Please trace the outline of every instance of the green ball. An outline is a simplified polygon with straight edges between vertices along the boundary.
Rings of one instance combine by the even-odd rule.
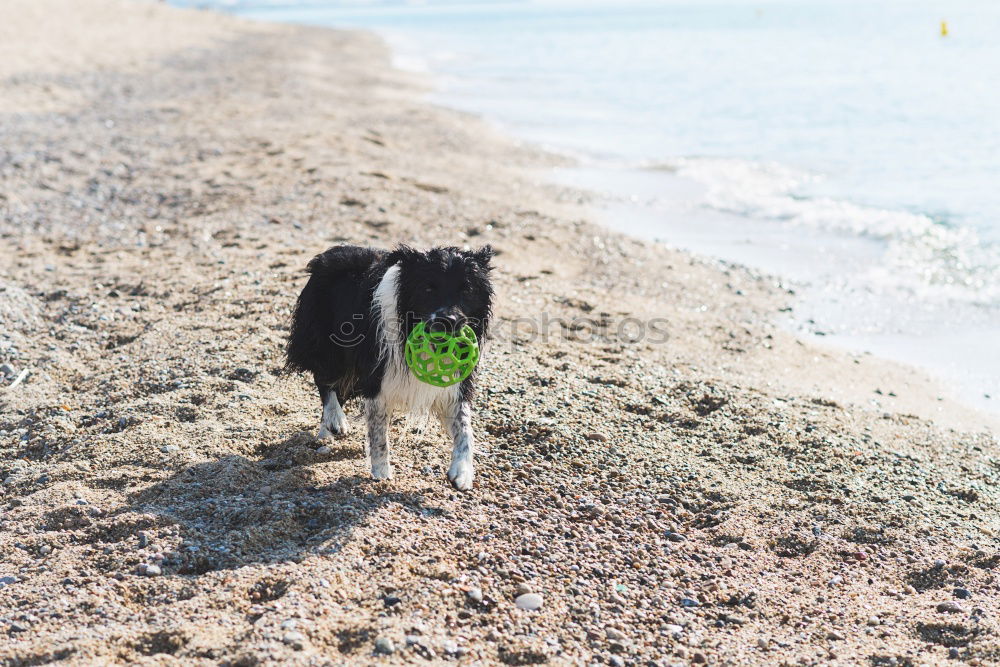
[[[405,349],[405,360],[415,377],[424,382],[439,387],[451,386],[469,377],[479,360],[479,349],[477,337],[472,328],[466,325],[456,334],[427,330],[425,323],[421,321],[417,323],[406,340]]]

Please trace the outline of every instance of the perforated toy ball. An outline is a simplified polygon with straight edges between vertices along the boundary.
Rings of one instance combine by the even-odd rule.
[[[472,328],[466,325],[456,334],[428,330],[424,322],[418,322],[406,340],[405,351],[405,361],[415,376],[423,382],[440,387],[447,387],[466,379],[472,372],[479,360],[479,350],[477,337]]]

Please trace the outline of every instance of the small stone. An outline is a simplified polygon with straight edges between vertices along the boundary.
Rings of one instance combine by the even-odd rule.
[[[936,608],[938,612],[947,613],[961,613],[963,609],[957,602],[953,601],[946,601],[938,604]]]
[[[518,596],[515,600],[515,606],[520,609],[525,610],[538,610],[543,606],[544,600],[542,595],[535,593],[526,593]]]
[[[761,637],[757,641],[757,645],[760,649],[765,651],[769,649],[769,641],[767,638]]]
[[[594,441],[605,442],[609,439],[605,435],[597,432],[589,433],[585,436],[587,440]]]
[[[43,556],[50,554],[52,551],[52,547],[47,544],[43,544],[39,549],[39,554]]]
[[[609,662],[613,667],[624,667],[626,663],[620,656],[614,655],[610,657]]]
[[[161,446],[160,451],[164,453],[171,453],[179,451],[180,447],[177,445],[171,444]]]
[[[468,599],[472,602],[476,604],[482,603],[483,599],[483,594],[480,588],[476,587],[471,589],[467,591],[466,595]]]
[[[383,597],[383,602],[386,607],[392,607],[400,603],[402,599],[397,596],[393,595],[387,595]]]
[[[704,653],[700,652],[696,652],[692,655],[691,659],[693,663],[701,664],[705,664],[708,662],[707,658]]]
[[[876,616],[870,616],[867,621],[867,625],[874,627],[881,625],[881,619]]]
[[[673,635],[678,634],[683,632],[683,627],[679,625],[675,624],[667,624],[663,626],[667,631]]]
[[[447,640],[442,643],[442,648],[443,652],[447,655],[455,655],[459,652],[459,648],[456,642],[452,640]]]
[[[963,599],[968,599],[971,597],[971,593],[967,589],[961,588],[955,588],[953,592],[956,598]]]
[[[667,535],[667,540],[675,542],[683,542],[688,539],[682,534],[672,532]]]
[[[297,650],[301,650],[304,646],[306,638],[303,633],[296,631],[285,632],[282,638],[282,642]]]
[[[0,365],[0,374],[10,377],[17,375],[16,371],[13,367],[6,363]]]
[[[395,645],[391,639],[387,637],[378,637],[375,641],[375,653],[387,655],[394,653],[395,649]],[[409,636],[407,640],[409,643]]]
[[[332,449],[327,445],[323,445],[316,449],[316,453],[322,455],[326,455],[331,453]]]
[[[794,586],[791,590],[792,594],[801,594],[803,591],[802,587],[798,586]]]
[[[827,639],[835,641],[841,641],[845,639],[844,635],[837,631],[832,630],[827,633]]]
[[[141,573],[145,576],[150,577],[160,576],[162,572],[160,567],[156,565],[152,564],[147,564],[144,569],[145,570]]]
[[[939,569],[943,568],[946,564],[946,561],[941,559],[936,559],[933,564],[934,569]]]
[[[12,576],[4,576],[0,578],[0,589],[1,589],[8,585],[13,584],[17,582],[17,578]]]
[[[139,531],[138,533],[139,547],[142,548],[149,546],[150,542],[150,535],[148,531]]]
[[[297,628],[298,623],[297,619],[287,619],[281,623],[280,627],[284,630],[293,630]]]
[[[606,630],[606,635],[610,640],[617,641],[623,641],[627,640],[627,636],[622,632],[609,626]]]
[[[684,607],[696,607],[700,605],[699,601],[695,599],[685,597],[680,600],[680,604]]]
[[[14,633],[27,632],[30,627],[26,625],[18,622],[11,622],[9,626],[9,632]]]
[[[958,648],[953,647],[949,649],[948,656],[951,659],[955,659],[959,658],[960,654]]]
[[[828,586],[835,586],[839,585],[843,583],[843,577],[839,575],[835,575],[835,576],[831,578],[828,582]]]
[[[516,590],[517,590],[516,595],[518,596],[526,594],[533,592],[531,588],[527,583],[519,583]]]

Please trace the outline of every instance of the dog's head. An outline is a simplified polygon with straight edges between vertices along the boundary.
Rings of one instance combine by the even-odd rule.
[[[402,245],[389,255],[388,262],[399,266],[398,298],[397,307],[407,335],[417,322],[424,321],[430,330],[456,332],[468,323],[480,339],[485,337],[491,312],[493,292],[490,277],[493,249],[488,245],[476,251],[467,251],[452,247],[435,248],[425,251],[419,251]]]

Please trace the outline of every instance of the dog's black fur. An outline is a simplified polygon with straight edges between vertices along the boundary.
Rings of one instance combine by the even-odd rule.
[[[467,323],[482,342],[487,336],[493,296],[490,274],[494,252],[489,245],[475,252],[445,246],[421,252],[403,245],[392,251],[347,245],[330,248],[310,261],[307,268],[311,275],[296,304],[286,351],[286,369],[311,373],[324,403],[330,390],[335,391],[342,403],[356,397],[375,399],[382,389],[386,358],[380,349],[380,314],[373,301],[376,290],[389,268],[398,264],[397,316],[401,319],[403,341],[418,321],[424,321],[434,328],[456,329]],[[469,399],[474,389],[474,374],[461,383],[462,398]]]

